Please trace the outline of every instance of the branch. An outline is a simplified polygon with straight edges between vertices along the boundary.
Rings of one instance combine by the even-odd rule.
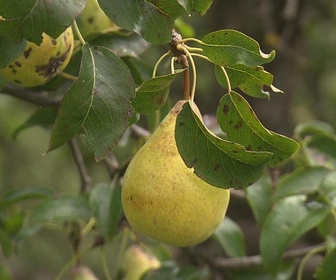
[[[213,267],[219,269],[237,269],[253,267],[259,266],[263,265],[263,261],[261,256],[260,255],[256,255],[254,256],[245,257],[239,258],[219,258],[214,260],[210,260],[208,259],[209,264]],[[312,250],[324,244],[325,243],[322,243],[317,245],[289,250],[284,253],[283,258],[284,259],[293,259],[301,257],[305,255]]]
[[[29,89],[25,88],[16,87],[11,85],[7,85],[4,89],[1,90],[0,94],[3,94],[15,97],[33,104],[45,107],[57,107],[60,103],[62,100],[63,96],[57,95],[59,96],[50,96],[50,92],[44,91],[37,92]]]
[[[75,140],[77,139],[73,139],[69,141],[69,143],[70,147],[81,179],[81,187],[80,192],[81,194],[85,193],[91,188],[92,184],[92,180],[88,173],[88,172],[86,168],[82,154],[77,141]]]

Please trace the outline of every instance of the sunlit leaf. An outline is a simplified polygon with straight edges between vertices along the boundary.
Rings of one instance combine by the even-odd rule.
[[[29,41],[39,44],[42,42],[42,33],[44,32],[54,38],[58,37],[66,28],[72,24],[74,20],[81,12],[85,5],[85,0],[69,0],[65,1],[61,0],[46,1],[40,0],[28,0],[22,1],[0,0],[0,5],[1,9],[0,14],[6,20],[0,20],[0,34],[5,35],[17,40],[24,38]]]
[[[133,99],[132,104],[136,111],[142,114],[148,114],[153,112],[157,110],[162,107],[165,103],[167,99],[170,89],[171,84],[175,79],[183,70],[178,70],[176,73],[160,76],[155,77],[145,81],[139,87],[136,92],[136,97]]]
[[[133,108],[131,107],[130,100],[135,95],[135,87],[131,73],[123,61],[109,50],[101,47],[89,48],[86,44],[83,48],[83,54],[79,76],[68,91],[65,96],[61,105],[51,137],[49,147],[49,151],[54,150],[68,141],[78,134],[83,136],[84,143],[93,151],[97,160],[101,159],[106,153],[110,149],[118,142],[128,126],[128,121],[133,114]]]
[[[213,62],[218,65],[227,67],[235,65],[240,64],[251,67],[256,67],[263,64],[271,62],[275,56],[275,52],[273,51],[268,54],[264,54],[260,49],[258,42],[244,34],[238,31],[234,30],[230,30],[222,30],[216,31],[206,35],[202,40],[204,44],[202,46],[204,52],[207,57]]]
[[[246,187],[258,180],[261,176],[265,165],[273,155],[267,152],[259,152],[249,151],[239,144],[229,141],[223,140],[214,135],[207,129],[191,107],[191,104],[187,102],[183,107],[182,111],[178,114],[176,124],[175,137],[178,149],[187,166],[194,169],[196,175],[205,181],[214,186],[222,188],[235,188],[237,189]]]
[[[241,89],[245,93],[249,95],[254,97],[265,98],[269,98],[269,92],[263,90],[264,85],[270,87],[272,91],[277,92],[283,92],[272,85],[273,79],[273,75],[265,71],[263,67],[259,66],[254,68],[245,66],[245,65],[238,64],[231,66],[225,67],[225,71],[226,71],[229,78],[231,87]],[[218,81],[222,86],[227,87],[227,82],[224,74],[220,67],[216,65],[216,77]]]
[[[244,146],[247,150],[256,151],[267,151],[273,154],[273,159],[267,164],[272,167],[280,164],[291,156],[298,150],[299,145],[296,141],[284,136],[268,130],[261,124],[248,103],[242,96],[237,93],[232,91],[230,94],[226,94],[221,100],[217,110],[217,117],[222,130],[226,133],[229,140],[237,142]]]
[[[266,218],[261,230],[260,241],[260,249],[264,264],[267,269],[272,272],[277,272],[281,264],[284,251],[304,234],[313,228],[323,220],[330,210],[324,205],[315,202],[307,203],[304,195],[298,195],[285,198],[279,201],[272,209]]]
[[[99,0],[99,4],[109,18],[119,26],[132,31],[142,36],[146,40],[152,43],[165,44],[170,42],[172,29],[174,24],[174,19],[168,15],[164,13],[158,8],[149,2],[142,0]]]
[[[244,235],[240,227],[233,221],[229,218],[226,217],[221,223],[216,230],[214,234],[214,238],[218,241],[229,257],[241,257],[246,256],[245,240]]]

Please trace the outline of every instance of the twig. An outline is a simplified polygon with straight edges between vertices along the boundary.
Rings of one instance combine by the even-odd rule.
[[[88,173],[87,169],[85,165],[83,157],[77,141],[76,139],[69,140],[69,144],[76,164],[81,180],[81,184],[80,193],[85,193],[91,188],[92,184],[92,180]]]
[[[15,97],[33,104],[45,107],[57,107],[60,103],[62,100],[63,96],[50,96],[50,92],[44,91],[38,92],[24,88],[15,87],[10,85],[2,89],[0,93],[1,94],[9,95]]]
[[[263,265],[263,261],[261,256],[259,255],[254,255],[256,256],[251,256],[239,258],[220,258],[213,260],[208,260],[208,261],[214,268],[221,269],[239,269],[243,268],[254,267]],[[325,244],[323,243],[317,245],[289,250],[284,253],[283,258],[284,259],[293,259],[301,257],[305,255],[312,250],[313,250],[320,247]]]

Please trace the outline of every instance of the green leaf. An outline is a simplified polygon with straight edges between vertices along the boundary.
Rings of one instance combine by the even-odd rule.
[[[310,203],[306,203],[306,199],[304,195],[298,195],[285,198],[277,202],[268,215],[261,229],[260,242],[260,249],[264,264],[267,269],[272,272],[277,272],[281,264],[284,251],[304,234],[320,223],[328,213],[330,209],[324,205],[314,202]]]
[[[318,121],[307,121],[309,122],[302,123],[298,125],[295,129],[294,133],[297,138],[304,138],[308,136],[323,135],[335,135],[335,131],[333,127],[329,124],[324,122]]]
[[[13,250],[11,241],[9,237],[6,232],[4,232],[0,227],[0,237],[1,253],[2,251],[4,255],[8,257],[12,252]],[[0,279],[2,279],[1,277]]]
[[[200,15],[204,15],[210,7],[212,4],[213,0],[177,0],[186,10],[189,13],[196,12],[200,14]]]
[[[142,0],[125,0],[121,1],[117,0],[99,0],[99,4],[109,18],[119,26],[132,31],[142,36],[146,40],[152,43],[161,44],[168,44],[171,40],[171,34],[174,23],[174,19],[168,15],[164,13],[158,8],[149,2]]]
[[[42,226],[49,223],[62,224],[66,222],[70,222],[82,220],[87,220],[92,217],[92,214],[89,205],[88,201],[83,197],[72,196],[66,195],[67,196],[56,197],[52,197],[45,199],[42,203],[35,207],[28,217],[28,222],[27,220],[29,226]]]
[[[219,242],[221,246],[229,257],[241,257],[246,256],[246,251],[244,235],[240,227],[233,221],[230,218],[226,217],[225,218],[216,230],[214,234],[214,238]]]
[[[38,199],[45,198],[51,195],[52,193],[49,189],[43,188],[38,188],[34,189],[29,189],[25,190],[23,189],[11,190],[7,192],[0,196],[0,211],[12,206],[17,203],[23,201],[33,199]]]
[[[132,104],[136,111],[141,114],[149,114],[161,108],[165,103],[167,99],[170,89],[171,84],[180,73],[185,70],[178,70],[177,73],[160,76],[155,77],[145,81],[139,87],[136,92],[136,97],[133,99]]]
[[[90,195],[89,202],[96,218],[98,227],[100,231],[107,240],[110,240],[117,232],[117,226],[120,219],[122,213],[121,200],[121,187],[118,185],[111,185],[103,183],[95,186]]]
[[[265,85],[271,88],[275,92],[283,92],[272,85],[273,79],[273,75],[265,71],[263,67],[259,66],[254,68],[239,64],[231,66],[225,67],[228,76],[230,81],[231,88],[239,88],[245,93],[253,97],[265,98],[269,98],[269,92],[263,90],[263,86]],[[216,76],[217,80],[222,86],[227,87],[227,82],[224,74],[220,67],[217,65],[215,69]]]
[[[17,58],[22,54],[26,46],[27,41],[16,41],[9,37],[0,35],[0,68],[4,68],[5,67]]]
[[[132,57],[137,58],[142,53],[149,47],[149,43],[140,36],[136,34],[132,34],[127,36],[122,34],[112,33],[107,34],[103,34],[97,37],[93,40],[92,44],[105,47],[111,49],[117,56],[122,57]]]
[[[29,41],[39,44],[42,42],[42,33],[44,32],[54,38],[58,37],[66,28],[72,24],[75,19],[81,12],[85,5],[85,0],[68,0],[66,1],[58,0],[49,1],[35,0],[15,1],[9,0],[0,0],[1,12],[1,16],[6,20],[0,20],[0,35],[6,35],[16,40],[20,40],[24,38]]]
[[[278,185],[278,187],[274,196],[274,201],[284,198],[288,196],[303,194],[307,194],[315,192],[319,190],[320,185],[322,181],[331,171],[331,170],[324,167],[317,166],[315,167],[309,167],[297,169],[293,172],[288,175],[282,177]]]
[[[48,107],[44,107],[37,109],[26,121],[14,130],[13,135],[13,139],[16,139],[17,135],[24,130],[35,126],[40,126],[43,128],[47,129],[52,128],[53,124],[54,124],[57,113],[57,109],[56,108]]]
[[[260,49],[258,42],[244,34],[238,31],[234,30],[220,30],[209,34],[205,36],[202,40],[204,44],[202,47],[205,54],[211,61],[218,65],[226,67],[235,65],[240,64],[251,67],[256,67],[263,64],[271,62],[275,56],[275,52],[273,51],[269,54],[264,54]]]
[[[131,73],[123,61],[109,50],[105,48],[99,47],[89,48],[86,44],[83,48],[83,54],[79,76],[65,95],[57,116],[54,128],[51,137],[48,151],[52,151],[65,143],[78,134],[82,134],[84,142],[95,155],[97,160],[103,158],[107,151],[113,147],[119,140],[127,128],[129,119],[133,114],[133,108],[131,107],[130,100],[135,95],[135,87]]]
[[[247,200],[255,218],[260,228],[264,222],[264,221],[272,206],[272,197],[273,191],[271,178],[265,174],[255,183],[245,190]]]
[[[323,260],[321,264],[318,268],[315,275],[315,279],[317,280],[321,280],[332,279],[335,277],[336,273],[336,268],[335,264],[336,256],[336,248],[334,248]]]
[[[147,0],[147,2],[151,3],[157,7],[161,12],[166,14],[170,16],[171,18],[176,19],[184,13],[185,11],[182,6],[177,2],[179,1],[163,0]]]
[[[217,118],[221,128],[226,133],[229,140],[234,141],[244,146],[247,150],[256,151],[266,151],[273,154],[273,158],[268,162],[268,166],[273,167],[279,165],[299,149],[299,144],[295,141],[282,135],[269,131],[260,123],[252,109],[246,100],[242,96],[237,93],[232,91],[230,94],[226,94],[221,100],[217,110]]]
[[[272,155],[267,152],[261,152],[247,151],[244,147],[239,144],[221,139],[210,132],[192,109],[188,102],[184,104],[182,111],[178,114],[176,123],[175,134],[176,143],[180,154],[189,168],[193,167],[196,175],[205,181],[214,186],[222,188],[233,188],[238,189],[246,187],[250,185],[261,177],[265,165],[270,159]],[[192,106],[196,106],[194,103]]]

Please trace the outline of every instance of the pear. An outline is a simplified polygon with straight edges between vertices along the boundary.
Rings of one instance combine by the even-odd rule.
[[[82,265],[78,265],[71,270],[70,274],[67,279],[68,280],[99,280],[94,274],[88,267]]]
[[[134,230],[147,235],[159,241],[172,245],[181,247],[195,245],[205,240],[213,233],[224,217],[229,203],[229,190],[217,188],[205,182],[194,174],[193,169],[187,168],[178,151],[175,140],[175,126],[177,116],[182,109],[183,104],[188,101],[183,100],[178,102],[161,123],[153,134],[132,159],[125,173],[122,184],[122,205],[127,220]]]
[[[80,15],[78,22],[79,24],[81,33],[84,37],[90,34],[97,33],[103,33],[107,31],[115,31],[120,29],[111,19],[107,17],[103,10],[101,9],[97,0],[88,0],[85,7]]]
[[[72,55],[74,44],[73,30],[69,26],[60,36],[55,39],[44,33],[42,35],[43,39],[41,44],[37,45],[32,42],[28,42],[24,51],[18,58],[4,68],[0,69],[0,74],[6,79],[18,85],[25,87],[30,87],[42,85],[46,83],[50,80],[66,67]]]
[[[126,251],[123,259],[122,270],[123,275],[122,280],[140,280],[148,272],[155,269],[158,269],[161,265],[160,261],[154,256],[142,249],[140,245],[131,245]]]

